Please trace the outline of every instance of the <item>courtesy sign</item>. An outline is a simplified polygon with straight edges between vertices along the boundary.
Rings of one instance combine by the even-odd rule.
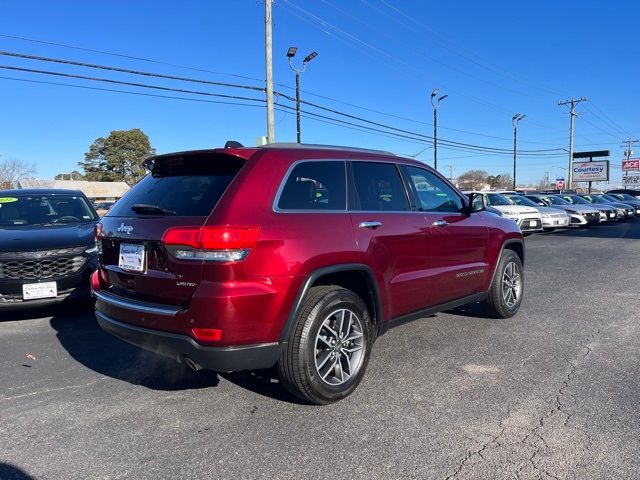
[[[572,164],[573,181],[586,182],[608,181],[609,177],[609,160],[604,161],[576,162]]]

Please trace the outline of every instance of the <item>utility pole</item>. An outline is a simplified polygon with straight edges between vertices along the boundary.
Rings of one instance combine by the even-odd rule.
[[[637,143],[639,143],[639,140],[635,139],[630,138],[624,142],[626,143],[620,146],[625,149],[624,154],[626,156],[626,160],[630,160],[631,155],[635,152],[632,151],[632,146]],[[628,176],[628,171],[625,171],[625,177]],[[627,186],[625,183],[625,188],[626,190]]]
[[[449,171],[449,181],[452,182],[453,182],[453,174],[455,167],[452,165],[448,165]]]
[[[265,56],[266,78],[266,90],[267,112],[267,142],[271,143],[275,142],[274,102],[273,83],[272,52],[272,0],[265,0]]]
[[[566,105],[570,105],[570,119],[569,144],[568,177],[567,181],[568,189],[572,189],[573,173],[572,167],[573,155],[574,117],[579,115],[575,113],[575,105],[588,100],[584,97],[575,100],[572,96],[570,100],[563,101],[559,101],[558,104],[560,106]]]
[[[518,125],[520,120],[525,119],[526,115],[518,113],[512,117],[512,122],[514,129],[514,133],[513,156],[513,190],[516,191],[516,174],[517,152],[517,131]]]
[[[434,132],[433,136],[434,158],[434,169],[436,170],[438,169],[437,162],[437,113],[439,105],[441,101],[448,97],[448,95],[443,95],[436,99],[440,89],[434,89],[431,94],[431,102],[433,107],[434,119]]]

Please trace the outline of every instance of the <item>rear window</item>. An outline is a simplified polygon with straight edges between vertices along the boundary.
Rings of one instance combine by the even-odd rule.
[[[228,155],[212,154],[200,154],[181,157],[172,157],[156,161],[150,173],[137,184],[109,210],[108,216],[139,216],[160,214],[178,216],[209,216],[222,195],[244,165],[246,161]],[[141,205],[156,208],[144,210],[139,209]]]
[[[304,161],[295,166],[284,185],[278,204],[278,208],[284,210],[346,210],[346,186],[345,161]]]

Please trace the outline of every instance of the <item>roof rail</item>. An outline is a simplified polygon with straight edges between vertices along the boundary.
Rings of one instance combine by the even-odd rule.
[[[290,142],[276,142],[255,147],[259,149],[279,148],[302,149],[312,149],[335,150],[341,150],[353,152],[373,153],[377,154],[398,156],[395,153],[387,151],[354,147],[332,145],[310,144],[301,144]]]

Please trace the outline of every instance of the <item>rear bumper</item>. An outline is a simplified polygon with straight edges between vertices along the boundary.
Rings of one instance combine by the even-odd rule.
[[[121,322],[109,317],[100,311],[96,311],[96,318],[101,328],[113,335],[131,344],[173,359],[179,362],[184,362],[187,356],[202,368],[224,372],[270,368],[276,363],[280,354],[280,343],[268,343],[249,345],[222,347],[211,347],[201,345],[188,336],[145,328]]]

